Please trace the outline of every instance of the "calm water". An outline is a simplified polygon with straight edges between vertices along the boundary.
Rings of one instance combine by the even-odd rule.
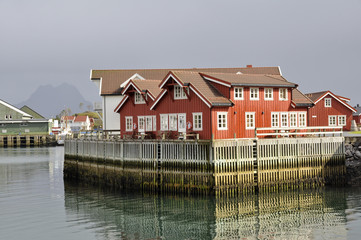
[[[340,189],[328,188],[310,191],[292,191],[283,193],[251,195],[235,198],[156,196],[141,194],[119,193],[98,188],[79,186],[63,181],[63,147],[53,148],[34,148],[0,149],[0,239],[128,239],[361,239],[361,189],[356,188]]]

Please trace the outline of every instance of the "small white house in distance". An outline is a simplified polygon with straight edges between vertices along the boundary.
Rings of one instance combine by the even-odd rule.
[[[61,129],[66,132],[74,132],[87,131],[92,130],[92,123],[91,119],[87,116],[63,116],[61,120]]]

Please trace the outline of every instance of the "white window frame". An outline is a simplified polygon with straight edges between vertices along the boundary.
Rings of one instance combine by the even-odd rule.
[[[330,98],[325,98],[324,101],[324,107],[332,107],[332,99]]]
[[[264,99],[267,100],[273,100],[273,88],[264,88]]]
[[[184,88],[178,85],[175,85],[174,88],[174,99],[178,100],[183,99],[187,99],[187,96],[185,92],[185,89],[182,89]]]
[[[329,115],[328,118],[328,126],[332,127],[337,126],[337,116],[335,115]]]
[[[169,125],[168,114],[160,114],[160,123],[161,131],[168,131],[169,129]]]
[[[157,126],[156,121],[156,116],[152,116],[153,120],[153,131],[156,131],[157,129],[156,124]]]
[[[298,115],[299,127],[306,127],[307,125],[307,114],[304,112],[300,112]]]
[[[200,112],[196,113],[192,113],[193,117],[193,130],[196,131],[202,131],[203,129],[203,122],[202,113]]]
[[[227,126],[228,118],[227,120],[228,116],[228,112],[217,112],[217,129],[220,130],[228,130],[228,124]],[[221,123],[220,121],[221,119]]]
[[[143,116],[138,116],[138,132],[145,132],[145,117]],[[143,122],[143,124],[140,123]]]
[[[346,115],[339,115],[338,118],[338,126],[346,126],[347,122],[346,124]],[[344,120],[341,120],[342,119]]]
[[[288,126],[288,112],[281,112],[280,115],[280,119],[281,127],[283,128],[287,128]]]
[[[237,100],[243,100],[244,98],[244,88],[242,87],[235,87],[234,90],[234,99]]]
[[[186,132],[187,128],[186,114],[184,113],[180,113],[182,114],[178,114],[178,121],[177,119],[178,123],[177,121],[178,125],[178,132]],[[182,120],[182,117],[184,122],[183,123],[181,122]]]
[[[131,116],[127,116],[125,117],[126,131],[128,132],[133,131],[133,117]]]
[[[289,121],[289,126],[292,127],[297,127],[297,112],[290,112]]]
[[[286,88],[279,88],[279,99],[280,101],[284,101],[288,100],[288,89]]]
[[[171,114],[167,115],[169,116],[169,131],[177,131],[178,115],[176,114]]]
[[[145,119],[145,131],[147,132],[151,132],[153,129],[153,125],[152,120],[153,122],[153,116],[146,116]]]
[[[141,94],[137,92],[135,92],[134,95],[134,103],[137,104],[145,104],[145,100]]]
[[[246,129],[255,129],[255,112],[246,112],[245,115],[245,121]]]
[[[272,112],[271,115],[271,127],[276,128],[280,127],[279,126],[279,113],[277,112]]]
[[[250,100],[259,100],[259,88],[250,88]]]

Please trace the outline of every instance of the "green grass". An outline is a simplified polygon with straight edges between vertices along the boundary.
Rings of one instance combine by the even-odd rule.
[[[361,134],[361,131],[355,131],[353,132],[349,132],[352,134]]]

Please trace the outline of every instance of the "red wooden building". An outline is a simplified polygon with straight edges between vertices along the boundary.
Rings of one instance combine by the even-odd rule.
[[[176,137],[185,134],[198,134],[200,139],[250,138],[255,136],[255,127],[272,127],[276,128],[297,127],[307,127],[307,110],[314,104],[297,89],[297,84],[289,82],[279,74],[252,74],[240,72],[233,73],[202,71],[196,69],[192,71],[169,71],[161,81],[151,80],[130,80],[122,91],[125,96],[115,110],[121,117],[121,136],[139,133],[147,133],[153,136],[160,136],[164,134],[171,137]]]
[[[309,121],[309,126],[329,126],[333,127],[338,126],[343,126],[343,130],[350,130],[351,126],[351,122],[353,118],[353,114],[357,111],[347,103],[350,99],[336,95],[330,91],[321,91],[323,92],[309,93],[305,95],[312,100],[315,104],[311,109],[310,107],[308,115]]]

